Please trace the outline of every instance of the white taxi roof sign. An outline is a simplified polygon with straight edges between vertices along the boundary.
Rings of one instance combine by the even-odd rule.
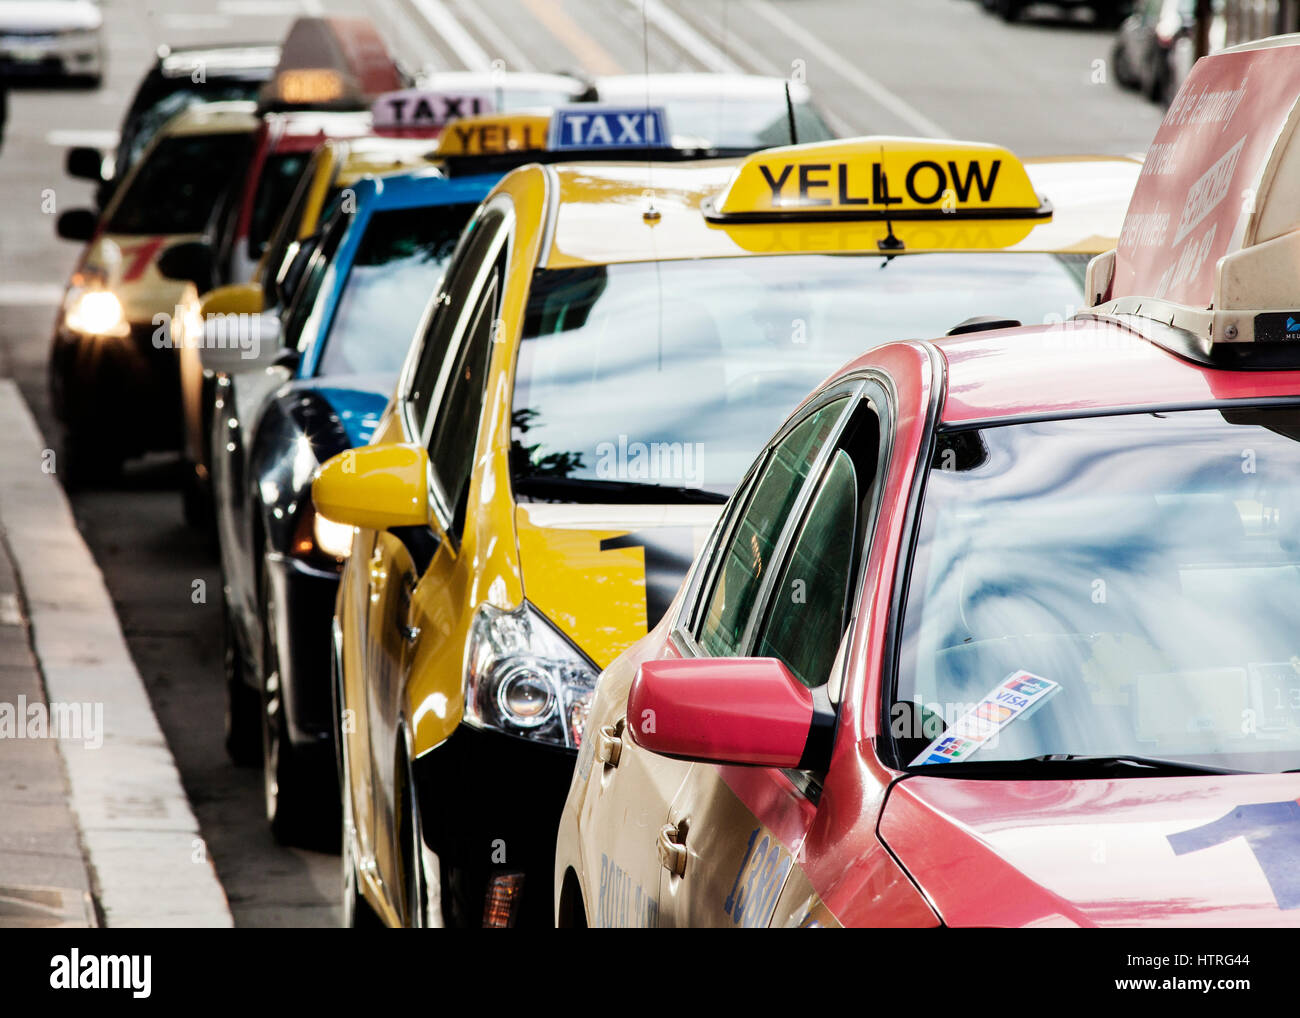
[[[896,137],[864,137],[765,149],[747,158],[738,168],[726,189],[703,209],[707,217],[714,222],[770,222],[774,221],[952,219],[1049,219],[1052,206],[1036,193],[1021,161],[1004,147],[979,143]]]
[[[296,106],[366,108],[375,96],[400,89],[405,82],[375,25],[365,17],[323,17],[300,17],[292,25],[285,39],[274,75],[263,88],[261,98],[264,106],[279,109]]]
[[[477,117],[496,112],[495,96],[489,90],[441,90],[416,87],[385,93],[375,100],[371,108],[375,133],[390,135],[435,137],[453,120],[469,117]]]
[[[1116,250],[1097,256],[1089,267],[1087,296],[1095,312],[1152,319],[1186,333],[1191,355],[1215,359],[1216,349],[1225,357],[1255,356],[1249,349],[1226,352],[1227,347],[1253,343],[1294,345],[1300,358],[1300,122],[1300,34],[1252,42],[1200,59],[1175,97],[1153,141],[1128,210]]]

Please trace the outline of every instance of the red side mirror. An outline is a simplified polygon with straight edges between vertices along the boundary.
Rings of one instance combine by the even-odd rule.
[[[816,716],[812,692],[797,681],[780,661],[770,658],[655,659],[641,664],[628,696],[627,727],[637,745],[665,756],[719,763],[791,768],[812,765],[808,760],[810,747],[824,756],[829,743],[823,730],[814,734]]]

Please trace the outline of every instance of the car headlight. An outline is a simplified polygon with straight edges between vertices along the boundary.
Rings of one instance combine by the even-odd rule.
[[[352,526],[336,522],[316,513],[313,522],[313,533],[315,544],[321,551],[340,559],[347,558],[351,552],[354,530]]]
[[[122,337],[129,334],[129,327],[120,300],[109,290],[89,289],[71,293],[65,306],[64,323],[71,330],[85,335]]]
[[[572,748],[579,747],[599,670],[533,607],[526,602],[510,613],[485,604],[479,607],[472,624],[466,662],[465,721],[478,727],[490,728],[543,743]]]

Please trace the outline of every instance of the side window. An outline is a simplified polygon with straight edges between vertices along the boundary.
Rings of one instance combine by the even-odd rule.
[[[451,531],[457,540],[462,532],[480,416],[485,396],[487,379],[499,306],[504,264],[504,254],[487,278],[473,308],[440,404],[438,408],[429,443],[430,461],[453,516]]]
[[[826,405],[801,422],[774,448],[731,535],[719,549],[719,565],[697,640],[703,649],[714,657],[738,655],[762,582],[770,570],[782,530],[818,454],[830,434],[846,404],[847,397]]]
[[[844,431],[790,546],[777,583],[773,588],[752,654],[780,659],[803,685],[813,688],[826,684],[849,618],[861,545],[866,529],[861,525],[873,508],[880,447],[879,421],[874,412],[865,406]]]
[[[468,224],[449,263],[436,299],[437,306],[429,321],[413,376],[408,397],[414,426],[423,432],[445,358],[456,335],[465,307],[477,284],[483,264],[490,254],[506,216],[502,209],[492,208],[481,212]]]

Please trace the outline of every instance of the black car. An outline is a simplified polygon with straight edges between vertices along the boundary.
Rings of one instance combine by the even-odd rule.
[[[272,78],[280,56],[280,45],[228,45],[174,49],[160,46],[155,62],[142,80],[123,120],[116,152],[108,156],[93,148],[79,147],[68,150],[67,171],[70,175],[99,183],[96,200],[100,209],[106,206],[117,183],[124,179],[161,126],[177,113],[196,103],[232,100],[255,100],[263,84]]]

